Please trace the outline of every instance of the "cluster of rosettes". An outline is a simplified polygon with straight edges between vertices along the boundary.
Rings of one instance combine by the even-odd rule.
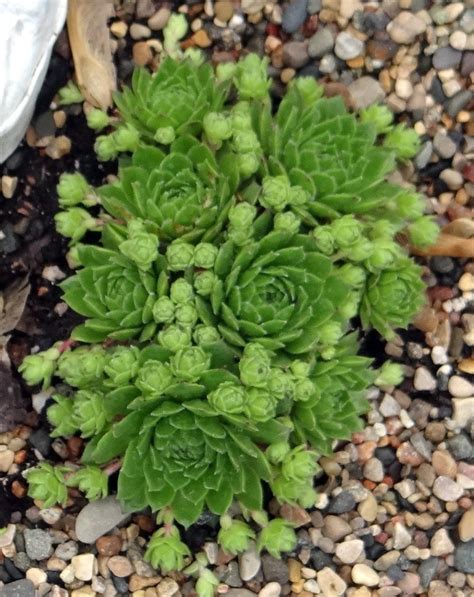
[[[115,98],[121,120],[95,110],[87,117],[92,128],[107,130],[95,143],[99,159],[104,160],[126,153],[112,182],[93,189],[79,173],[62,175],[58,188],[60,211],[56,217],[57,230],[70,239],[69,264],[78,271],[62,283],[65,302],[85,320],[72,331],[71,341],[89,344],[70,349],[70,342],[26,358],[20,369],[28,383],[49,386],[56,375],[64,383],[47,414],[57,436],[79,434],[88,440],[83,457],[87,472],[75,477],[89,495],[103,495],[102,465],[119,462],[118,496],[130,511],[150,506],[164,523],[150,544],[149,559],[165,569],[182,566],[188,552],[179,539],[173,520],[188,526],[197,520],[205,507],[221,517],[220,543],[233,554],[243,550],[256,535],[248,522],[252,517],[263,527],[257,543],[275,554],[294,545],[294,533],[283,520],[264,520],[262,482],[267,483],[279,502],[312,506],[317,457],[361,427],[360,415],[368,408],[364,393],[372,381],[385,386],[401,382],[400,368],[390,365],[375,374],[368,359],[358,356],[358,333],[350,333],[357,321],[389,338],[397,327],[405,327],[424,301],[420,269],[394,238],[402,236],[420,247],[434,241],[438,228],[424,212],[423,197],[387,181],[397,162],[415,155],[419,143],[415,132],[394,123],[389,110],[373,105],[357,116],[347,112],[341,98],[323,99],[323,89],[311,78],[295,79],[274,115],[265,61],[252,54],[237,63],[213,67],[198,61],[165,59],[156,74],[137,69],[131,86]],[[39,500],[66,498],[59,488],[60,474],[45,468],[43,481],[31,483]],[[246,522],[226,516],[233,500],[238,500]],[[182,33],[167,32],[170,49]],[[211,585],[197,562],[194,572]]]

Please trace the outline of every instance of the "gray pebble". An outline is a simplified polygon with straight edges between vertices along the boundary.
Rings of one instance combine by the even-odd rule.
[[[267,582],[277,582],[282,585],[285,585],[289,580],[289,574],[287,565],[281,560],[277,559],[272,556],[268,554],[264,554],[261,559],[262,561],[262,569],[264,577]]]
[[[425,460],[430,461],[432,453],[432,446],[430,442],[426,440],[422,432],[414,432],[410,438],[410,442],[415,449]]]
[[[459,67],[461,60],[462,56],[462,52],[448,46],[446,47],[437,49],[433,56],[433,65],[436,70],[443,70],[451,68],[455,69]]]
[[[237,589],[230,589],[226,594],[227,597],[255,597],[255,593],[252,592],[247,589],[239,588],[235,588]]]
[[[474,32],[474,9],[470,9],[465,11],[461,18],[459,23],[461,28],[464,32],[469,34]]]
[[[0,589],[0,593],[1,597],[35,597],[35,589],[33,583],[29,580],[23,579],[8,584],[4,586]]]
[[[311,58],[321,57],[331,51],[334,46],[334,40],[332,34],[328,28],[320,29],[310,38],[308,48],[308,53]]]
[[[309,59],[307,42],[292,41],[287,43],[283,47],[283,60],[286,65],[294,69],[298,69],[305,65]]]
[[[377,79],[375,79],[369,76],[363,76],[350,84],[348,88],[355,109],[362,109],[367,107],[384,99],[385,93]]]
[[[422,587],[428,587],[432,580],[436,572],[439,560],[437,557],[431,557],[421,562],[417,571],[420,577],[420,583]]]
[[[454,266],[454,262],[451,258],[443,256],[434,256],[430,261],[430,266],[433,271],[437,273],[448,273],[453,270]]]
[[[344,60],[349,60],[354,58],[362,54],[364,47],[364,43],[360,40],[354,37],[348,33],[343,31],[336,37],[335,52],[336,56]]]
[[[244,584],[240,576],[238,563],[235,560],[230,562],[225,569],[223,574],[220,576],[220,580],[231,587],[240,587]]]
[[[446,159],[450,158],[455,154],[457,147],[455,142],[447,135],[439,130],[436,134],[433,140],[433,146],[437,154],[442,158]]]
[[[422,146],[420,150],[415,159],[415,163],[418,169],[422,169],[426,167],[430,160],[433,150],[433,145],[431,141],[426,141]]]
[[[294,0],[289,3],[283,13],[282,20],[282,27],[285,32],[290,33],[294,33],[302,26],[306,19],[307,15],[307,8],[308,0]]]
[[[15,554],[13,558],[13,562],[16,567],[23,572],[25,572],[34,566],[30,557],[29,557],[25,552],[21,551]]]
[[[26,552],[29,557],[34,560],[42,560],[48,558],[52,552],[52,538],[46,531],[39,529],[26,529],[24,533]]]
[[[332,514],[341,514],[353,510],[356,504],[356,502],[352,494],[347,491],[343,491],[330,501],[328,512]]]
[[[312,15],[320,11],[322,7],[322,0],[308,0],[307,7],[307,12]]]
[[[55,557],[56,557],[64,561],[70,561],[73,557],[77,555],[78,551],[78,546],[76,542],[72,541],[68,541],[64,543],[59,545],[58,546],[55,551]]]
[[[468,574],[474,574],[474,538],[469,541],[464,543],[463,542],[459,542],[455,549],[454,556],[454,567],[460,572]]]
[[[469,76],[474,70],[474,51],[468,51],[464,53],[461,65],[461,69],[460,71],[462,76],[465,77]]]
[[[112,495],[104,499],[89,503],[80,512],[76,520],[76,533],[78,540],[84,543],[94,543],[100,537],[105,534],[116,526],[124,522],[130,515],[123,512],[117,499]]]
[[[450,116],[454,118],[470,101],[473,95],[472,92],[466,89],[459,92],[448,100],[446,108],[447,112]]]
[[[471,441],[466,435],[462,434],[458,434],[447,440],[447,447],[450,452],[455,459],[456,460],[468,460],[474,456],[474,447]]]

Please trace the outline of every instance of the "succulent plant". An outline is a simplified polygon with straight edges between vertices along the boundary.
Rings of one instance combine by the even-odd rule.
[[[68,497],[64,473],[69,471],[68,467],[53,466],[43,461],[37,467],[29,469],[24,473],[29,485],[29,494],[33,499],[41,501],[44,508],[49,508],[57,504],[64,505],[66,504]]]
[[[82,435],[86,444],[82,459],[85,467],[67,479],[93,499],[107,492],[103,465],[119,466],[118,496],[126,510],[153,509],[160,527],[151,539],[146,558],[165,572],[183,567],[189,554],[174,523],[189,526],[207,509],[221,517],[220,544],[231,554],[242,552],[253,542],[276,557],[297,545],[295,531],[286,520],[268,518],[261,510],[265,484],[278,502],[310,507],[315,503],[314,479],[319,455],[331,453],[334,443],[363,428],[362,414],[368,410],[367,389],[371,384],[394,385],[401,380],[401,368],[391,362],[374,371],[368,358],[361,356],[357,325],[391,337],[397,327],[406,327],[425,299],[421,270],[397,241],[400,236],[423,248],[435,239],[438,226],[425,213],[424,197],[387,179],[399,160],[409,159],[418,149],[418,135],[398,123],[384,106],[371,106],[358,115],[348,113],[341,98],[323,98],[323,88],[309,77],[295,78],[274,114],[266,61],[250,54],[235,64],[221,64],[215,71],[195,53],[180,61],[166,57],[155,74],[137,68],[130,88],[116,95],[117,118],[93,110],[87,119],[95,130],[106,129],[94,145],[100,160],[120,158],[117,177],[95,190],[78,174],[63,175],[58,190],[62,211],[55,217],[58,230],[70,240],[69,263],[78,271],[61,284],[65,302],[85,320],[72,331],[72,340],[83,344],[69,350],[67,345],[27,357],[20,369],[28,383],[49,386],[55,376],[64,382],[47,414],[55,436]],[[68,498],[61,483],[65,473],[44,465],[30,476],[31,494],[50,503]],[[196,576],[199,595],[212,595],[218,582],[201,553],[185,572]],[[165,53],[176,57],[185,55],[178,43],[188,26],[183,14],[171,19],[165,31]],[[243,520],[228,511],[233,501],[239,502]],[[250,517],[263,528],[258,535]]]

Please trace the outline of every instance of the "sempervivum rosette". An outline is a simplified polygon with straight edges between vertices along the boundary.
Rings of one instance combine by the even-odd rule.
[[[390,268],[368,278],[361,306],[361,316],[365,325],[371,325],[387,338],[394,337],[393,327],[406,327],[413,316],[423,305],[424,299],[422,292],[424,284],[421,278],[421,268],[408,258],[397,260]]]
[[[290,353],[300,354],[327,344],[324,332],[325,326],[335,315],[337,305],[345,299],[349,288],[332,273],[332,263],[328,258],[318,252],[314,240],[309,236],[281,231],[274,231],[255,241],[250,241],[240,250],[231,240],[221,247],[213,269],[215,280],[214,287],[208,297],[197,297],[198,312],[208,325],[215,325],[229,344],[244,347],[248,341],[257,341],[271,349],[283,349]]]
[[[232,160],[224,158],[217,160],[209,148],[192,137],[185,136],[172,144],[170,154],[166,155],[156,147],[143,147],[136,151],[132,159],[132,164],[121,169],[119,180],[114,184],[101,187],[98,191],[105,209],[116,218],[128,220],[137,217],[156,225],[161,239],[166,240],[173,239],[178,237],[183,240],[196,240],[204,235],[213,236],[220,229],[230,206],[233,194],[238,183],[238,172],[236,166]]]
[[[143,68],[135,70],[131,86],[115,96],[115,101],[124,120],[134,126],[147,141],[153,141],[158,133],[158,141],[171,128],[172,134],[197,133],[201,130],[203,117],[209,112],[221,109],[224,103],[228,86],[216,83],[211,66],[207,64],[198,65],[190,60],[178,61],[168,58],[163,61],[157,74],[151,74]]]
[[[85,246],[79,249],[81,262],[85,267],[62,283],[65,302],[78,313],[87,318],[85,322],[73,329],[72,338],[85,342],[99,342],[107,338],[125,340],[139,336],[143,338],[150,337],[156,327],[152,315],[152,308],[156,298],[156,278],[150,271],[144,271],[132,260],[113,251],[97,247]]]

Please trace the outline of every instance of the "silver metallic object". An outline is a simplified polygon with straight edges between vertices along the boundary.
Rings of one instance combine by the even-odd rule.
[[[0,0],[0,163],[4,161],[15,149],[25,133],[34,110],[34,106],[46,73],[53,46],[64,25],[67,11],[67,0]]]

